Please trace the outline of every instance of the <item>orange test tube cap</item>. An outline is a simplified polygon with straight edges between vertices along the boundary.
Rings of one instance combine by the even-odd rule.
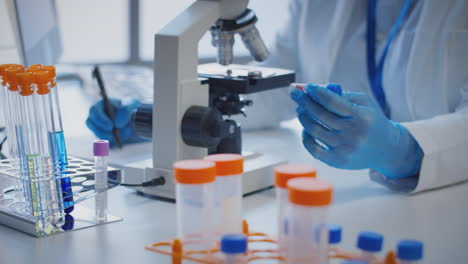
[[[7,77],[7,83],[9,83],[9,90],[12,91],[18,91],[19,89],[19,84],[17,76],[17,73],[24,72],[24,67],[12,66],[14,67],[10,67],[5,70],[5,74]]]
[[[274,171],[275,175],[275,183],[276,187],[286,189],[288,181],[294,178],[305,177],[309,177],[316,178],[317,172],[315,168],[309,165],[299,164],[286,164],[275,167]]]
[[[42,69],[48,72],[49,72],[51,78],[55,78],[56,76],[56,68],[53,66],[43,66]]]
[[[182,161],[178,161],[173,164],[175,182],[185,184],[199,184],[210,183],[215,181],[216,174],[216,170],[215,163],[210,161],[204,160],[186,160]]]
[[[332,185],[324,181],[308,177],[301,178],[297,178],[289,180],[287,184],[288,190],[288,197],[290,202],[297,205],[314,207],[315,206],[327,206],[332,203],[333,189]]]
[[[51,81],[51,87],[55,87],[56,85],[55,81],[56,75],[56,70],[55,66],[43,66],[42,69],[48,72],[49,72],[50,77]]]
[[[51,91],[50,90],[47,84],[51,82],[49,74],[47,71],[37,71],[33,72],[34,77],[34,81],[37,86],[37,94],[42,95],[47,94]]]
[[[204,160],[213,161],[216,165],[216,176],[223,176],[238,175],[243,173],[244,171],[243,163],[244,159],[243,159],[242,155],[236,154],[214,154],[208,156],[204,158]]]
[[[18,73],[16,74],[20,85],[21,85],[20,95],[25,96],[33,95],[34,91],[31,86],[32,86],[34,80],[33,79],[33,74],[29,72],[21,72],[23,73]]]

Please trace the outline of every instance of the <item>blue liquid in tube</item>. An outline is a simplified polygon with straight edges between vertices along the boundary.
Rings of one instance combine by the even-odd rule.
[[[49,132],[49,138],[50,136],[52,141],[55,136],[55,141],[57,145],[53,155],[57,155],[58,163],[59,161],[59,166],[61,171],[66,170],[68,163],[66,147],[65,143],[64,134],[62,130],[57,132]],[[72,212],[74,208],[74,202],[73,197],[72,186],[70,178],[66,177],[61,179],[61,184],[63,196],[64,204],[64,212],[68,214]]]

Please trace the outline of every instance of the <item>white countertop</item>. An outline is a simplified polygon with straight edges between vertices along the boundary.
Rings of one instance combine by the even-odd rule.
[[[318,176],[332,183],[335,189],[334,203],[329,210],[330,222],[343,225],[343,241],[340,247],[354,250],[358,231],[380,231],[385,236],[384,247],[386,251],[394,248],[398,240],[405,238],[421,239],[425,244],[425,263],[468,263],[468,187],[467,183],[409,196],[393,193],[368,179],[367,171],[351,171],[334,169],[312,158],[301,145],[300,130],[296,121],[291,121],[279,130],[258,132],[245,135],[245,146],[266,147],[270,153],[283,157],[291,162],[313,164],[318,170]],[[0,263],[110,263],[114,264],[135,263],[170,263],[169,258],[144,250],[144,246],[154,242],[169,239],[175,236],[175,204],[150,198],[123,187],[118,187],[109,192],[109,212],[117,216],[123,217],[124,221],[44,238],[37,238],[0,225]],[[62,87],[61,93],[65,132],[68,140],[78,137],[88,137],[92,135],[84,125],[90,103],[76,88]],[[252,230],[276,234],[276,208],[274,190],[268,190],[244,198],[244,217],[248,220]],[[74,146],[68,150],[70,155],[76,152],[82,153],[83,149]],[[85,201],[92,206],[91,201]]]

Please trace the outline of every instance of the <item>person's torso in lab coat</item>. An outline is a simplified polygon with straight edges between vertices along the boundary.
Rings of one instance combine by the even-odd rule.
[[[383,78],[383,87],[393,120],[401,122],[425,119],[438,115],[453,112],[458,108],[463,106],[463,97],[468,95],[468,89],[462,89],[466,81],[465,77],[468,70],[456,68],[467,63],[468,56],[461,45],[468,44],[467,24],[460,20],[454,10],[457,1],[415,0],[412,8],[397,36],[391,44],[384,67]],[[337,83],[342,85],[344,90],[368,93],[373,98],[368,81],[366,49],[367,1],[361,0],[329,0],[325,1],[315,0],[297,1],[301,6],[297,14],[291,15],[299,20],[297,26],[297,53],[299,65],[297,69],[301,74],[301,81],[319,83]],[[388,38],[390,31],[400,12],[405,0],[379,0],[377,11],[377,62]]]

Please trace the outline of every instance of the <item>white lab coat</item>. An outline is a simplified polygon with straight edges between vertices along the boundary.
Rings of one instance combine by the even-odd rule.
[[[396,190],[417,192],[463,181],[468,179],[468,0],[416,0],[413,9],[398,35],[393,41],[385,64],[383,84],[388,103],[392,112],[390,118],[404,124],[419,143],[424,153],[419,177],[411,177],[405,180],[391,181],[376,172],[371,171],[371,178]],[[272,55],[264,65],[293,69],[298,73],[297,80],[303,82],[326,83],[340,83],[345,90],[371,94],[367,78],[366,53],[366,0],[291,0],[289,7],[290,16],[288,22],[278,33],[275,42],[271,47]],[[281,122],[295,117],[295,104],[289,99],[286,88],[248,96],[256,102],[247,112],[248,118],[240,121],[247,128],[265,128],[277,125]],[[379,49],[381,50],[404,1],[400,0],[380,0],[377,9],[378,32],[377,36]],[[283,107],[279,111],[275,111],[279,105]]]

